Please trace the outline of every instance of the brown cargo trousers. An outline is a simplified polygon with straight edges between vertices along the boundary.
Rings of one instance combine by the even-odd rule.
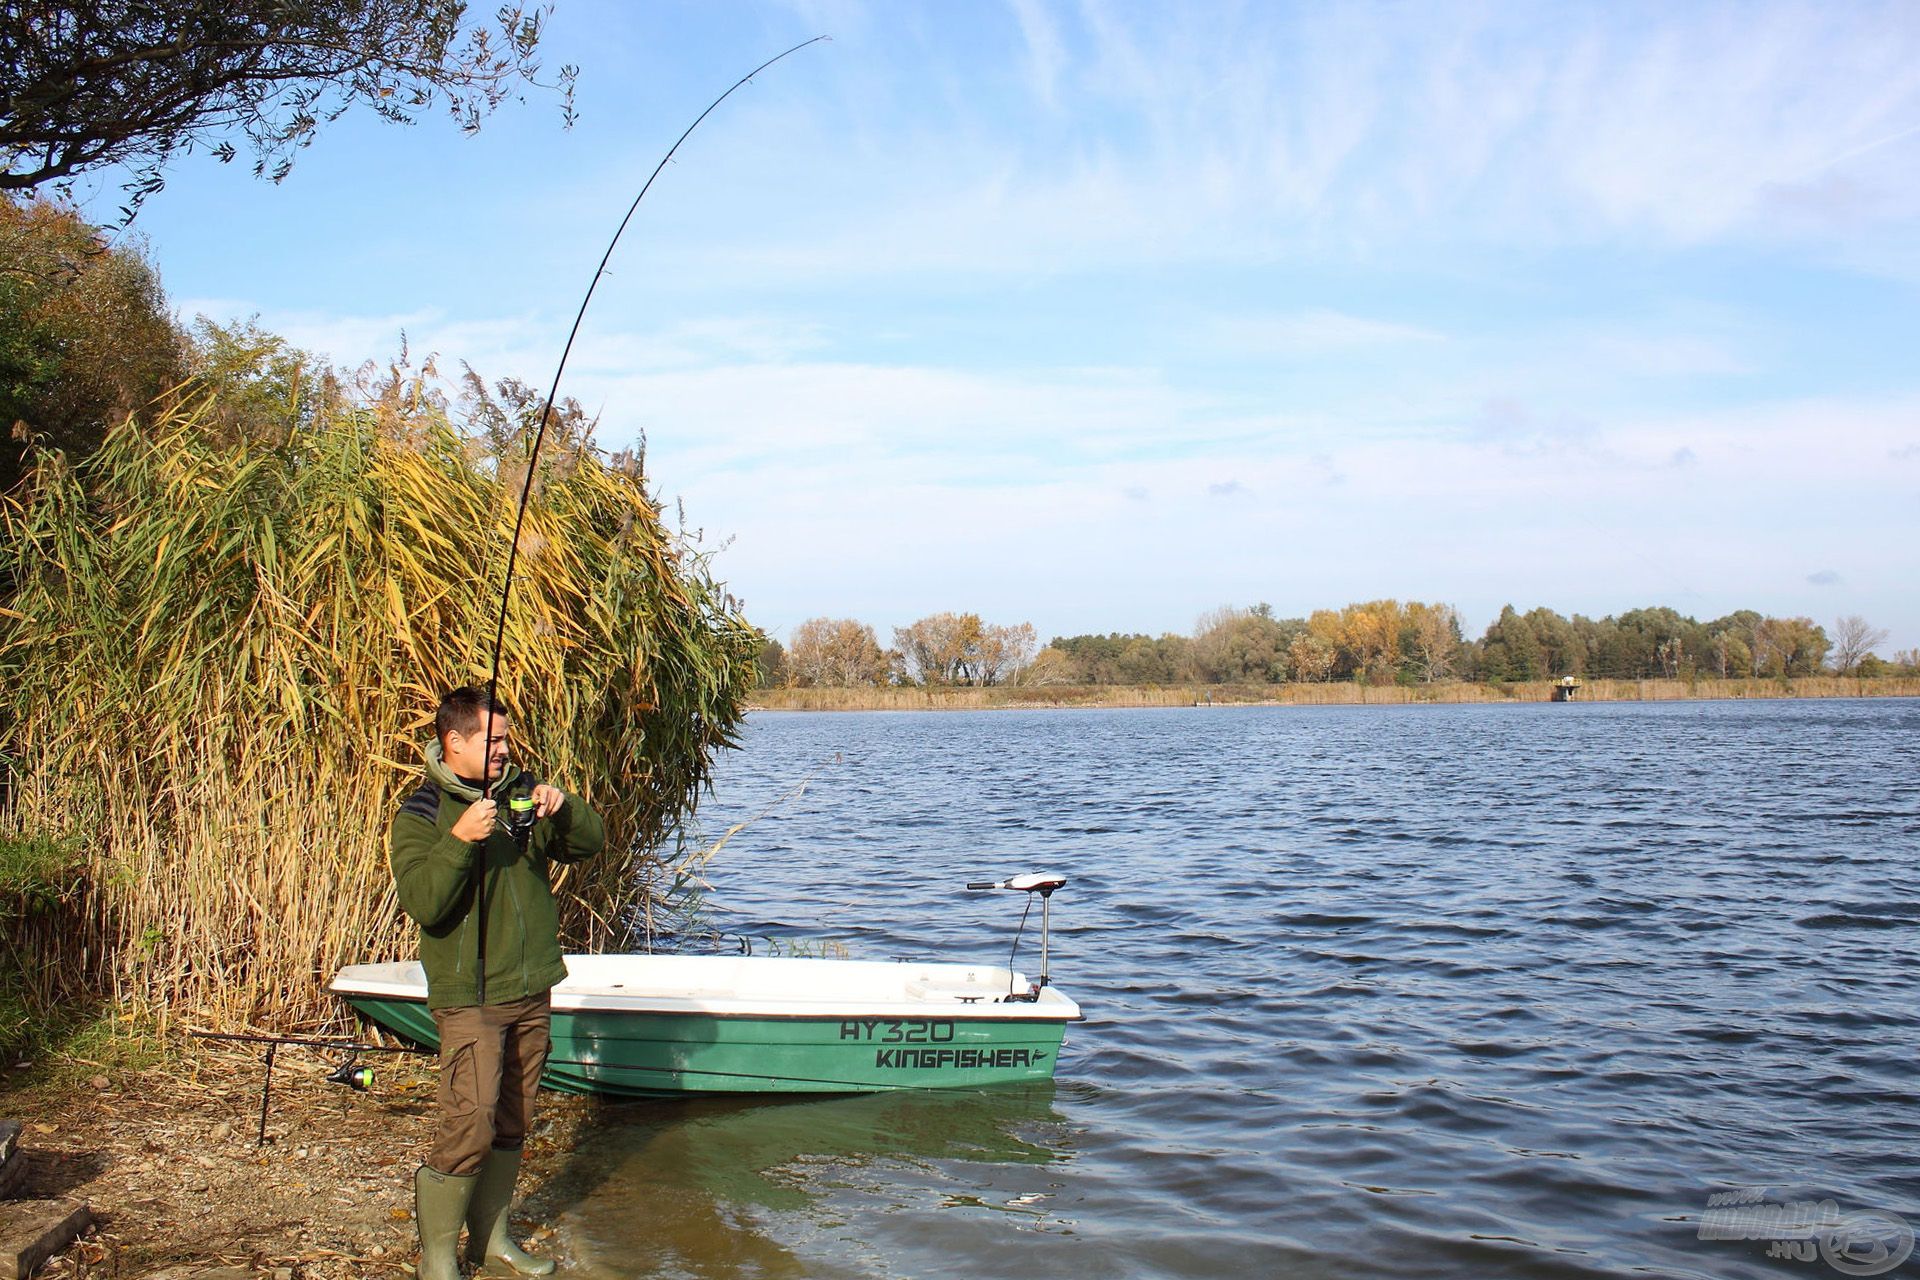
[[[540,1076],[549,1053],[550,998],[546,992],[512,1003],[433,1010],[440,1041],[440,1071],[437,1093],[439,1129],[426,1164],[441,1173],[458,1177],[478,1173],[490,1148],[519,1149],[525,1141]]]

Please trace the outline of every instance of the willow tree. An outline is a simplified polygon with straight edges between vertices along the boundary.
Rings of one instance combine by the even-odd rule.
[[[163,187],[163,169],[174,155],[201,147],[225,162],[250,149],[256,174],[278,182],[321,127],[357,105],[393,123],[410,124],[423,112],[444,108],[467,132],[477,131],[484,116],[526,84],[556,88],[570,124],[575,68],[563,66],[551,82],[542,81],[536,55],[548,10],[503,5],[490,20],[472,17],[461,0],[11,0],[0,7],[0,192],[63,186],[82,174],[118,164],[131,172],[123,221],[132,220],[141,200]]]
[[[424,379],[395,377],[373,398],[327,405],[276,444],[234,439],[205,395],[141,423],[129,417],[77,468],[49,455],[5,505],[0,567],[0,746],[10,767],[0,837],[33,833],[67,842],[82,869],[77,908],[24,949],[67,980],[159,1011],[286,1024],[324,1011],[323,981],[343,962],[408,955],[412,938],[390,888],[383,838],[399,792],[411,783],[441,690],[486,676],[513,504],[527,465],[519,437],[458,431]],[[760,638],[710,576],[705,560],[664,524],[634,458],[602,458],[577,431],[543,456],[522,541],[499,680],[525,761],[584,794],[608,819],[610,853],[565,873],[563,934],[578,949],[620,944],[643,903],[649,861],[699,801],[716,750],[733,740]]]

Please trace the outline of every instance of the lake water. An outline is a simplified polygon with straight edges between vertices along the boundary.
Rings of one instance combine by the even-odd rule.
[[[851,957],[1005,960],[1022,897],[961,891],[963,882],[1044,868],[1072,877],[1054,901],[1053,980],[1083,1005],[1051,1086],[965,1094],[611,1105],[572,1161],[566,1222],[585,1275],[831,1277],[1770,1277],[1913,1273],[1920,1258],[1892,1268],[1901,1219],[1920,1226],[1920,791],[1920,702],[1884,701],[755,715],[701,819],[710,837],[762,809],[825,761],[809,788],[736,836],[711,868],[710,922],[765,948],[840,944]],[[1829,1200],[1849,1229],[1792,1240],[1701,1239],[1703,1221],[1740,1236],[1768,1204]],[[1020,966],[1038,971],[1031,925]]]

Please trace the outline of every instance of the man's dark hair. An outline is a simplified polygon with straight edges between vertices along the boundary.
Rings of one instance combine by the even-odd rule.
[[[436,733],[443,744],[450,733],[458,732],[465,737],[472,734],[484,724],[486,713],[497,713],[504,717],[508,715],[507,709],[482,685],[469,685],[452,690],[444,695],[437,710],[434,723]]]

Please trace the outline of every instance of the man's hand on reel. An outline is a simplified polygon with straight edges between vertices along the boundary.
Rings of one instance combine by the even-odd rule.
[[[542,783],[534,788],[531,793],[536,818],[545,819],[559,811],[565,800],[565,792],[548,784]]]

